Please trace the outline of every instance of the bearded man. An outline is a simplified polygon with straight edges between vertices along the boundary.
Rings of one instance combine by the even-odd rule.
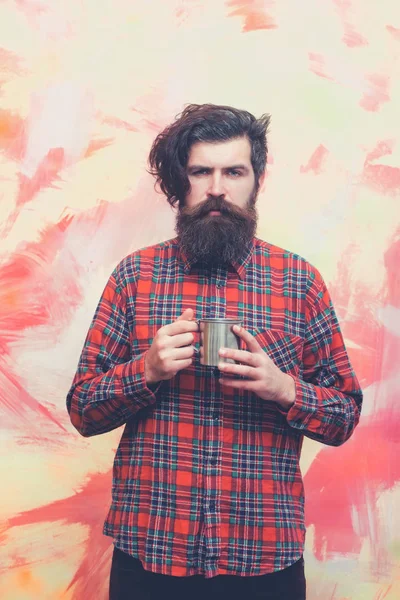
[[[255,237],[257,223],[256,200],[266,175],[268,114],[256,119],[251,113],[227,106],[190,105],[155,139],[149,158],[151,170],[170,204],[177,209],[175,238],[130,254],[119,263],[108,281],[91,324],[67,402],[72,423],[83,436],[97,435],[125,425],[114,463],[112,501],[103,532],[114,540],[110,582],[110,600],[174,598],[305,600],[306,594],[304,567],[304,493],[299,461],[304,436],[337,447],[351,436],[360,418],[362,393],[347,354],[331,299],[320,273],[303,258]],[[221,361],[215,368],[205,365],[196,349],[200,319],[236,319],[243,324],[233,328],[241,347],[219,349]]]

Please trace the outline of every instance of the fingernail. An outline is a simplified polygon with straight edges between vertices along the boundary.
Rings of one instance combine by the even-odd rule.
[[[234,331],[239,332],[241,328],[240,326],[236,325],[234,325],[233,328]]]
[[[219,353],[221,356],[225,356],[226,352],[226,349],[225,348],[221,348],[219,351]]]

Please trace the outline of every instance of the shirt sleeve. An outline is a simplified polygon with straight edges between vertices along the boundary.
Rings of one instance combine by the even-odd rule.
[[[87,335],[72,385],[67,397],[67,408],[72,424],[83,436],[87,437],[110,431],[122,425],[142,408],[156,402],[155,392],[147,387],[144,375],[144,367],[145,353],[132,360],[131,351],[130,334],[126,314],[126,293],[118,283],[118,273],[116,269],[109,279],[101,297]]]
[[[311,295],[307,312],[306,336],[303,351],[302,361],[303,371],[301,377],[294,377],[296,392],[295,403],[285,415],[290,426],[301,431],[305,436],[328,445],[339,446],[349,439],[359,421],[362,402],[362,393],[359,383],[350,363],[333,305],[328,290],[320,277],[317,291]]]

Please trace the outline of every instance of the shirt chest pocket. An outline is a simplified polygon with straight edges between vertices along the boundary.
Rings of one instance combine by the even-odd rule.
[[[261,347],[273,361],[279,369],[286,373],[290,373],[295,376],[301,376],[302,372],[302,357],[304,340],[300,337],[292,334],[273,329],[266,330],[257,330],[252,333]]]

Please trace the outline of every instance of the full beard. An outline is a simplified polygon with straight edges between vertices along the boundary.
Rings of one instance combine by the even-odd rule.
[[[180,209],[176,221],[176,229],[181,247],[191,261],[209,264],[227,265],[239,261],[250,246],[256,231],[257,223],[257,213],[255,207],[256,192],[250,198],[244,209],[225,201],[222,197],[210,197],[201,204],[193,208],[184,207]],[[221,212],[220,216],[209,216],[212,210]]]

